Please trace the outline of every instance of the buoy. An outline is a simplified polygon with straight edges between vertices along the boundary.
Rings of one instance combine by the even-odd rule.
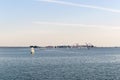
[[[34,48],[32,46],[31,50],[31,54],[34,54],[35,52]]]

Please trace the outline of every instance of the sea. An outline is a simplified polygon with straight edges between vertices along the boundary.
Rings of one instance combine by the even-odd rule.
[[[11,47],[7,48],[3,47],[4,48],[0,48],[0,80],[120,80],[120,48],[115,47],[115,48],[110,47],[108,48],[96,48],[90,48],[89,50],[85,48],[42,48],[37,48],[35,49],[35,53],[34,55],[30,53],[30,48],[26,47]]]

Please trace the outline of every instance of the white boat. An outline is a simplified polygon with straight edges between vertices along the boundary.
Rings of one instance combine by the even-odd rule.
[[[31,54],[34,54],[35,52],[34,48],[32,46],[31,50]]]

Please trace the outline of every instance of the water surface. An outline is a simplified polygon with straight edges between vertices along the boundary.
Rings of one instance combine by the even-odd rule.
[[[35,55],[31,55],[30,52],[30,48],[0,48],[0,80],[120,80],[120,48],[93,48],[89,50],[85,49],[36,49],[36,51]]]

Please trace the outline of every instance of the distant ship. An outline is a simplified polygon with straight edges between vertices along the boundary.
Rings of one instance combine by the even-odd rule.
[[[31,47],[31,54],[34,54],[35,52],[34,47]]]

